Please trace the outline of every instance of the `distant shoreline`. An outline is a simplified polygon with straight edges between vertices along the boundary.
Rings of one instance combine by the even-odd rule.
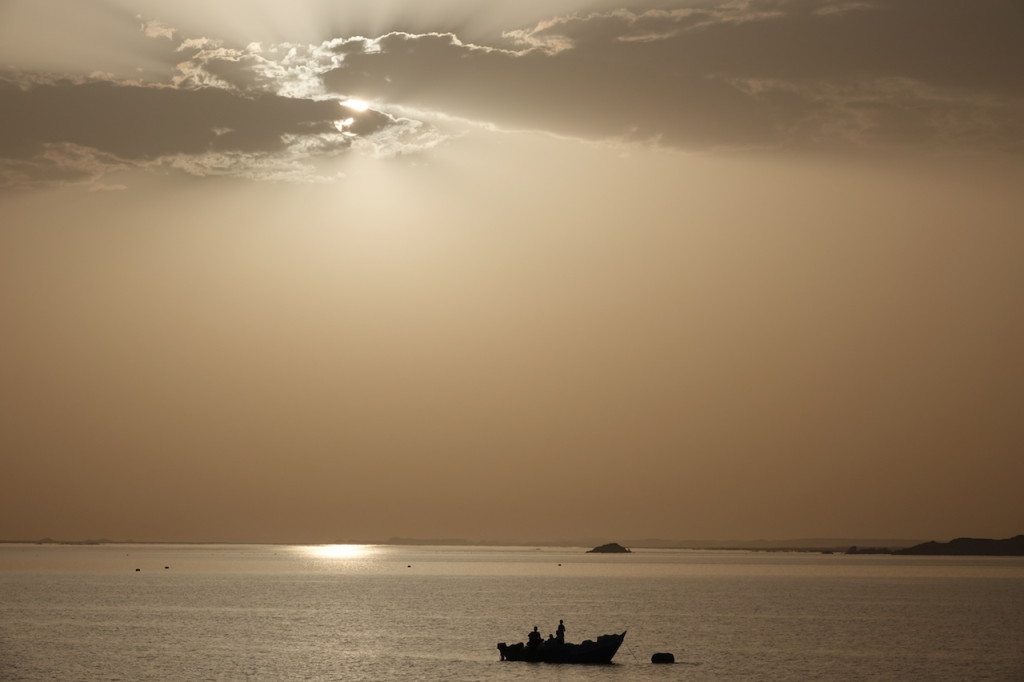
[[[855,555],[903,555],[958,556],[1024,556],[1024,534],[1005,539],[956,538],[947,542],[904,540],[813,538],[782,540],[714,541],[671,541],[654,539],[608,544],[642,550],[674,550],[794,552]],[[446,538],[426,539],[394,537],[382,542],[370,542],[346,540],[319,543],[212,541],[148,541],[99,539],[63,540],[46,537],[38,540],[0,540],[0,544],[77,546],[126,545],[269,545],[275,546],[355,544],[395,546],[452,546],[465,547],[578,548],[584,549],[593,545],[592,541],[565,540],[557,542],[487,541]]]
[[[133,540],[98,539],[66,540],[47,537],[42,539],[22,540],[0,539],[0,545],[11,544],[75,546],[124,545],[272,545],[276,546],[301,545],[360,544],[399,546],[436,546],[553,548],[557,547],[590,548],[601,543],[591,539],[550,541],[490,540],[471,540],[451,538],[424,539],[395,537],[384,541],[342,540],[318,542],[247,541]],[[619,544],[635,549],[672,550],[799,552],[818,553],[822,552],[845,553],[852,547],[883,547],[889,551],[911,547],[920,544],[922,540],[892,539],[810,538],[806,539],[732,541],[712,540],[668,540],[654,539],[626,541]]]

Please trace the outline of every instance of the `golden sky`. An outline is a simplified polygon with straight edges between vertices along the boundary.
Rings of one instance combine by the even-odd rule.
[[[413,537],[502,540],[1009,537],[1024,526],[1024,4],[1010,0],[500,1],[4,0],[0,13],[0,538],[325,542]]]

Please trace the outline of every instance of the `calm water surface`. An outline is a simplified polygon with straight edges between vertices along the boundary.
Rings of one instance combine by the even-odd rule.
[[[638,550],[629,555],[588,555],[578,548],[537,549],[476,547],[124,545],[76,546],[0,545],[0,680],[10,680],[560,680],[1024,680],[1024,558],[941,558],[667,550]],[[500,662],[495,643],[522,641],[534,624],[551,633],[564,617],[571,642],[629,629],[625,643],[611,666],[560,666]],[[677,665],[651,665],[652,652],[674,652]]]

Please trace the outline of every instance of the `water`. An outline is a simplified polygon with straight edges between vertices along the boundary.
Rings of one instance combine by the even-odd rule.
[[[156,545],[52,546],[0,545],[0,680],[20,680],[556,680],[1024,680],[1024,558],[946,558],[656,550],[638,550],[630,555],[589,555],[576,548],[210,546]],[[495,643],[522,641],[534,624],[551,633],[564,617],[570,642],[628,629],[626,641],[612,666],[566,666],[500,662]],[[652,652],[674,652],[677,665],[651,665]]]

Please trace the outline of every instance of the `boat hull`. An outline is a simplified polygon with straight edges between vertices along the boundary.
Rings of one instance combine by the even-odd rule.
[[[499,643],[497,647],[501,653],[501,660],[568,664],[605,664],[610,663],[624,640],[626,632],[619,634],[602,635],[595,641],[587,640],[581,643],[561,643],[553,641],[542,642],[532,646],[522,643],[510,645]]]

